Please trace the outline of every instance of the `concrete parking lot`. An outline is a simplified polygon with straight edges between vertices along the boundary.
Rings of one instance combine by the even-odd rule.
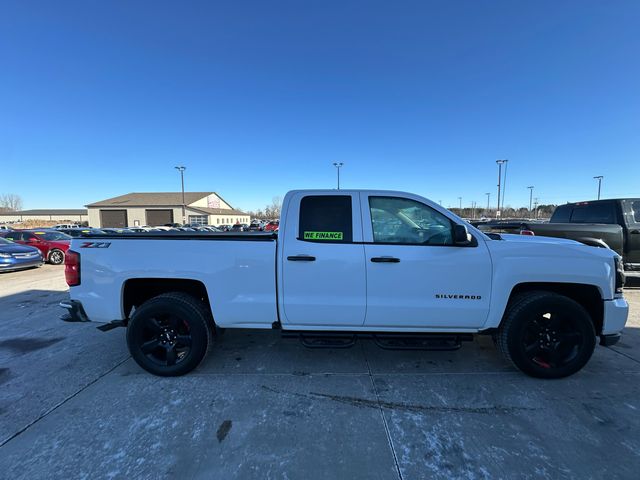
[[[528,378],[503,362],[488,338],[479,339],[454,352],[385,351],[364,340],[347,350],[308,350],[293,340],[281,339],[276,332],[227,332],[201,367],[187,377],[158,379],[144,372],[128,357],[123,328],[103,334],[90,324],[61,323],[58,303],[67,296],[62,267],[45,266],[41,269],[0,275],[0,478],[279,478],[300,479],[326,478],[407,479],[436,478],[638,478],[640,466],[640,289],[626,289],[632,314],[622,342],[613,348],[598,347],[590,364],[580,373],[565,380],[545,381]]]

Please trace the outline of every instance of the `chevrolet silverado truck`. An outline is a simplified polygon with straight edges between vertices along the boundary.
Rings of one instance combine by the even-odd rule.
[[[476,224],[480,229],[486,232],[505,232],[573,239],[591,246],[606,248],[610,248],[623,257],[623,264],[626,271],[631,272],[640,272],[640,199],[636,198],[612,199],[571,203],[558,206],[548,223],[538,223],[523,221],[484,222]]]
[[[624,275],[620,256],[608,249],[593,248],[572,240],[514,235],[488,236],[432,201],[413,194],[389,191],[314,190],[289,192],[284,199],[278,233],[225,234],[190,232],[152,232],[136,234],[114,234],[74,238],[66,257],[65,277],[70,288],[70,300],[60,304],[69,310],[71,320],[103,322],[103,330],[126,325],[129,353],[142,368],[161,377],[185,374],[199,365],[214,342],[223,341],[219,333],[229,328],[280,329],[283,334],[309,340],[307,346],[316,346],[318,338],[348,335],[385,339],[384,346],[405,345],[403,339],[424,339],[424,345],[443,345],[437,341],[470,339],[475,334],[491,335],[503,357],[528,375],[544,378],[566,377],[580,370],[592,356],[599,337],[601,346],[616,343],[627,320],[628,306],[622,291]]]

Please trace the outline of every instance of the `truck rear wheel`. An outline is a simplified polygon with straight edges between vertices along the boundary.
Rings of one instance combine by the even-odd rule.
[[[510,303],[497,335],[496,344],[502,355],[524,373],[537,378],[561,378],[574,374],[586,365],[593,353],[596,343],[596,333],[590,315],[582,306],[570,298],[550,292],[542,291],[522,293]]]
[[[205,357],[212,342],[213,321],[209,312],[202,302],[190,295],[177,292],[159,295],[145,302],[136,309],[129,322],[127,330],[127,342],[130,353],[138,365],[152,374],[163,376],[177,376],[185,374],[197,367]]]

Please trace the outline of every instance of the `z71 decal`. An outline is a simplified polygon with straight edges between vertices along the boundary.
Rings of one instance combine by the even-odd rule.
[[[111,244],[111,242],[83,242],[80,248],[109,248]]]

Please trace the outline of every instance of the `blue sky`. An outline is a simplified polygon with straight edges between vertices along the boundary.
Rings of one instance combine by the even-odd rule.
[[[515,206],[528,204],[528,184],[543,204],[593,198],[597,190],[593,175],[604,175],[603,196],[640,196],[640,2],[636,1],[299,1],[235,1],[223,2],[95,1],[59,2],[7,1],[0,3],[0,193],[20,193],[27,208],[71,208],[132,191],[177,191],[180,185],[174,165],[186,165],[186,190],[217,191],[237,208],[258,208],[292,188],[334,188],[334,161],[343,161],[342,187],[408,190],[456,207],[459,196],[485,206],[487,191],[495,204],[498,158],[510,158],[505,203]]]

